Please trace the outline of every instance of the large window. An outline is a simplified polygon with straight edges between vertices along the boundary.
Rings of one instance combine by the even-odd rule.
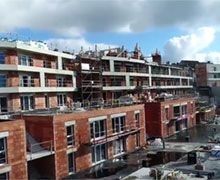
[[[5,64],[5,56],[4,52],[0,52],[0,64]]]
[[[0,87],[6,87],[6,75],[2,74],[0,74]]]
[[[34,97],[32,95],[28,95],[26,96],[22,96],[20,97],[21,107],[22,110],[30,110],[34,109]]]
[[[32,66],[33,65],[31,57],[26,55],[19,55],[18,57],[19,61],[19,65],[30,66]]]
[[[6,138],[0,138],[0,164],[4,164],[7,163],[7,149],[6,142]]]
[[[74,173],[75,171],[75,164],[74,157],[74,153],[69,153],[68,156],[68,169],[69,173]]]
[[[122,153],[125,152],[125,140],[123,139],[119,139],[113,142],[114,155],[117,155]]]
[[[106,121],[105,119],[101,120],[98,120],[90,123],[90,127],[91,139],[93,139],[105,136],[106,129],[105,125]]]
[[[67,140],[67,145],[70,146],[74,146],[75,145],[74,130],[74,125],[68,125],[70,126],[66,126]]]
[[[0,174],[0,180],[8,180],[9,178],[9,174],[7,173],[2,173],[4,174]]]
[[[136,127],[138,127],[139,129],[140,125],[140,113],[135,113],[135,117]]]
[[[65,87],[65,78],[63,77],[57,77],[57,87]]]
[[[93,146],[92,149],[92,161],[93,163],[97,163],[106,159],[106,146],[105,144],[101,144],[99,145]]]
[[[180,116],[180,106],[175,106],[174,108],[173,106],[174,116],[175,117]]]
[[[169,108],[165,108],[165,120],[169,120]]]
[[[65,106],[67,102],[67,99],[66,94],[58,94],[57,97],[58,106]]]
[[[34,82],[31,76],[27,75],[20,75],[20,86],[23,87],[33,87],[34,86]]]
[[[50,108],[49,96],[47,95],[45,95],[45,106],[46,108]]]
[[[182,108],[182,115],[188,114],[187,113],[187,105],[183,105]]]
[[[125,130],[125,116],[119,116],[121,117],[116,117],[112,118],[112,125],[113,133],[117,133],[122,132]]]
[[[7,112],[8,111],[7,104],[7,97],[0,97],[0,112]]]

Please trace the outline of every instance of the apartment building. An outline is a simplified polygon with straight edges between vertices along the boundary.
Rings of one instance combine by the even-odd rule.
[[[9,112],[25,110],[39,109],[50,108],[64,105],[65,104],[73,99],[73,94],[76,90],[76,75],[74,69],[73,62],[75,58],[73,55],[49,50],[45,44],[41,42],[24,42],[18,41],[0,40],[0,95],[1,93],[0,102],[0,112]]]
[[[145,144],[146,128],[152,127],[148,134],[155,135],[168,136],[180,130],[194,125],[194,101],[180,101],[181,107],[177,105],[182,111],[182,105],[186,102],[189,115],[181,114],[177,119],[185,117],[185,120],[181,120],[170,128],[166,133],[164,123],[160,123],[155,126],[154,117],[149,116],[148,108],[155,107],[152,112],[160,110],[157,118],[164,122],[162,110],[163,105],[154,106],[153,103],[141,104],[141,96],[147,96],[145,101],[151,101],[162,92],[170,93],[181,96],[187,95],[192,89],[192,79],[191,74],[183,68],[162,64],[160,53],[152,54],[153,62],[148,62],[137,45],[132,53],[120,48],[97,51],[80,52],[77,56],[71,54],[50,50],[43,42],[27,42],[3,40],[0,43],[0,114],[0,118],[7,122],[0,121],[0,137],[3,133],[2,149],[2,157],[5,151],[5,146],[9,150],[7,158],[0,167],[0,176],[11,178],[16,177],[35,179],[54,178],[59,179],[75,173],[92,167],[101,168],[100,164],[110,159],[116,159],[141,147]],[[21,139],[19,149],[17,143],[13,144],[11,139],[15,139],[16,133],[9,133],[17,130],[12,127],[20,129],[17,137]],[[126,96],[131,94],[136,97],[136,101],[119,101],[120,97]],[[172,110],[173,102],[178,105],[179,101],[166,101]],[[15,154],[14,146],[24,154]],[[19,164],[23,167],[13,169],[14,164]],[[1,170],[5,165],[9,165],[9,169]],[[8,120],[13,117],[24,120]],[[170,123],[173,119],[171,109]],[[5,130],[1,128],[6,123]],[[17,122],[17,127],[12,125]],[[16,112],[17,116],[11,115]],[[21,173],[18,177],[17,173]]]
[[[220,105],[220,95],[219,91],[220,83],[220,64],[204,63],[200,63],[196,65],[195,74],[196,72],[196,81],[198,89],[201,95],[205,96],[204,95],[209,97],[210,101],[213,101],[212,98],[213,97],[214,97],[214,102],[218,109]]]
[[[103,99],[112,99],[117,98],[126,94],[131,93],[137,97],[143,94],[150,94],[152,98],[161,93],[161,92],[165,92],[177,95],[183,95],[187,94],[192,90],[193,86],[193,78],[189,71],[182,68],[169,65],[162,64],[161,56],[158,51],[152,55],[152,62],[148,62],[146,58],[142,54],[139,48],[136,46],[135,50],[130,53],[122,49],[116,49],[107,51],[102,57],[102,64],[103,72],[102,70],[103,82]]]
[[[162,97],[164,98],[159,98],[154,102],[149,102],[145,104],[145,118],[146,132],[147,136],[152,137],[168,137],[180,131],[185,129],[190,128],[196,125],[196,113],[195,100],[192,98],[180,98],[176,99],[170,98],[166,98]]]
[[[81,111],[69,109],[65,111],[45,110],[33,111],[22,115],[24,120],[14,120],[3,122],[1,120],[0,133],[0,163],[0,177],[7,179],[43,179],[48,178],[57,179],[61,179],[77,172],[85,170],[90,168],[95,167],[92,171],[98,168],[102,168],[100,164],[107,160],[116,159],[134,151],[145,145],[145,136],[144,105],[140,104],[111,108],[106,108]],[[17,115],[15,119],[21,116]]]

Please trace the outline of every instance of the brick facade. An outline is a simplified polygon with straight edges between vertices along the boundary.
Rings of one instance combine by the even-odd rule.
[[[40,142],[51,140],[53,141],[55,154],[54,156],[55,162],[55,176],[58,180],[68,175],[68,152],[74,152],[75,170],[76,172],[80,171],[85,170],[93,166],[91,154],[91,147],[98,144],[103,143],[107,143],[107,158],[110,159],[114,158],[113,153],[113,141],[119,138],[112,132],[112,124],[111,115],[116,114],[125,113],[125,122],[126,122],[125,126],[129,126],[136,123],[135,120],[135,112],[138,111],[140,118],[140,128],[133,128],[126,132],[127,134],[122,135],[126,142],[126,153],[132,152],[136,150],[137,146],[143,146],[145,143],[145,125],[144,105],[137,105],[122,107],[107,109],[92,110],[92,111],[55,115],[44,115],[40,116],[34,115],[23,116],[26,122],[26,126],[27,132],[31,134],[34,138]],[[91,118],[100,117],[101,116],[107,116],[106,123],[106,127],[107,136],[99,142],[94,142],[91,144],[90,124],[89,119]],[[74,121],[74,126],[75,146],[68,148],[67,144],[67,140],[66,127],[64,123]],[[136,143],[136,136],[140,135],[139,144]]]
[[[154,136],[159,137],[167,137],[172,135],[179,131],[180,131],[186,128],[190,128],[196,125],[196,112],[195,103],[194,99],[190,99],[184,98],[186,99],[166,100],[162,102],[150,102],[145,104],[145,112],[146,118],[145,116],[146,124],[146,134],[150,137]],[[182,110],[180,110],[180,114],[175,116],[174,111],[174,106],[182,108],[182,106],[186,106],[186,113],[182,113]]]
[[[0,133],[3,132],[8,132],[9,134],[7,138],[6,136],[7,148],[7,163],[11,168],[10,172],[9,173],[9,177],[11,180],[22,179],[27,179],[27,170],[26,151],[26,145],[25,128],[24,121],[22,120],[14,120],[16,121],[12,121],[0,122]],[[0,171],[2,167],[3,169],[4,167],[5,166],[0,166]]]

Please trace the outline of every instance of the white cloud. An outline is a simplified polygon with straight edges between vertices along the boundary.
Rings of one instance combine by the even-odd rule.
[[[189,34],[171,38],[165,45],[164,48],[164,59],[167,60],[174,61],[178,61],[182,59],[190,59],[195,58],[196,54],[200,53],[206,48],[214,41],[215,37],[215,29],[212,27],[202,27]]]
[[[197,60],[202,61],[200,62],[205,62],[209,61],[216,64],[220,64],[220,52],[210,52],[206,53],[199,53],[195,54],[194,58]]]
[[[148,0],[140,0],[136,1],[132,0],[90,0],[30,0],[1,0],[0,5],[1,9],[0,14],[1,18],[0,25],[0,32],[6,32],[15,30],[17,28],[27,28],[31,29],[44,30],[60,34],[64,37],[81,35],[86,32],[136,32],[143,31],[149,28],[155,27],[174,26],[197,27],[207,25],[220,25],[220,10],[219,12],[220,1],[214,0],[195,0],[191,1],[175,0],[158,1]]]
[[[95,44],[91,43],[84,39],[85,38],[79,37],[81,38],[74,38],[68,39],[60,38],[50,39],[46,41],[49,47],[55,49],[55,48],[59,49],[59,51],[79,52],[82,46],[84,51],[89,50],[89,49],[94,50],[95,45],[97,45],[98,50],[107,49],[110,47],[112,48],[114,47],[118,47],[117,45],[101,43],[97,43]]]

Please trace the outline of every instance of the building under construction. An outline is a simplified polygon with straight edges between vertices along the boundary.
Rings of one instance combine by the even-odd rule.
[[[69,53],[51,50],[43,42],[24,42],[5,39],[0,42],[0,114],[0,179],[42,179],[47,178],[60,179],[80,171],[90,168],[94,170],[107,160],[116,160],[144,146],[147,133],[145,123],[145,114],[146,102],[153,102],[162,92],[174,97],[185,96],[192,92],[192,77],[189,71],[182,68],[164,64],[158,51],[152,54],[152,62],[141,53],[140,48],[136,45],[134,51],[129,52],[123,48],[117,48],[98,51],[97,47],[92,51],[81,51],[76,55]],[[186,122],[191,123],[190,117]]]

